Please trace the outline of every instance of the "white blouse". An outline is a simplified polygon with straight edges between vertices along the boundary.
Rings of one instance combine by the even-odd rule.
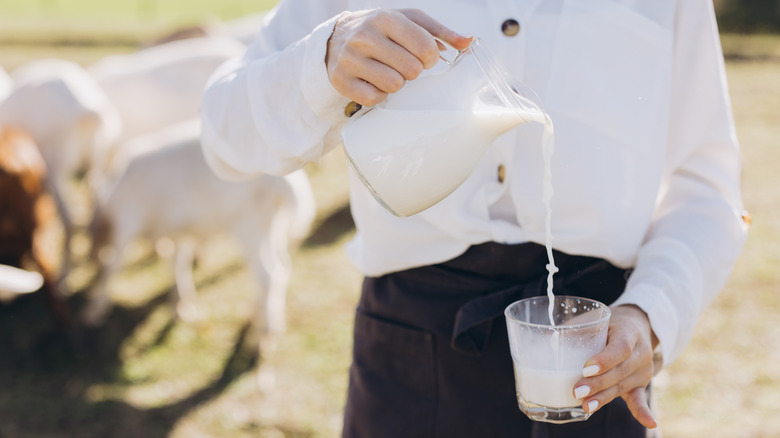
[[[552,160],[553,187],[552,214],[553,247],[566,253],[604,258],[619,267],[635,269],[618,304],[634,304],[645,310],[660,341],[664,362],[674,361],[688,342],[700,312],[721,290],[744,243],[746,228],[741,221],[740,160],[714,12],[711,0],[284,0],[270,14],[244,57],[226,63],[216,72],[202,99],[203,149],[212,169],[226,179],[242,179],[263,173],[287,174],[340,145],[340,130],[349,119],[344,109],[350,100],[338,94],[328,80],[324,61],[327,41],[340,12],[374,8],[418,8],[460,34],[477,36],[499,56],[512,74],[536,91],[555,126],[555,150]],[[442,202],[416,215],[399,219],[383,209],[351,174],[351,206],[358,233],[346,249],[351,260],[367,277],[448,260],[464,252],[471,245],[489,241],[516,243],[530,241],[545,244],[545,210],[542,202],[543,162],[539,136],[542,125],[527,124],[497,138],[468,180]],[[519,33],[502,33],[502,24],[511,18],[519,24]],[[505,177],[497,178],[501,166]]]

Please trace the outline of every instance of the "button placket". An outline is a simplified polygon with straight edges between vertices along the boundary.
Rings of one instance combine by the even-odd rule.
[[[517,79],[523,80],[525,53],[525,37],[527,28],[526,24],[539,7],[550,0],[530,0],[519,2],[515,0],[496,0],[494,1],[486,2],[494,22],[495,30],[501,33],[498,37],[503,43],[496,41],[496,45],[492,48]]]
[[[512,165],[515,154],[515,145],[518,139],[517,133],[508,133],[499,138],[497,142],[492,145],[490,150],[491,160],[495,173],[492,185],[498,190],[502,192],[510,190]]]

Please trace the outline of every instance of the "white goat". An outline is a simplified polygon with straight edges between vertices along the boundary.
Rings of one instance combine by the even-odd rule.
[[[202,93],[209,78],[215,69],[227,59],[244,55],[245,46],[232,38],[204,37],[178,40],[123,55],[111,55],[90,66],[88,70],[100,85],[121,116],[123,128],[120,142],[153,132],[197,117]]]
[[[60,281],[68,273],[70,265],[70,243],[73,232],[73,220],[62,196],[71,177],[78,171],[92,167],[92,160],[113,143],[121,128],[118,114],[93,78],[80,66],[70,61],[51,59],[33,61],[14,70],[12,76],[14,86],[10,94],[0,102],[0,126],[21,128],[33,138],[47,166],[49,190],[54,197],[64,228],[64,247]]]
[[[188,124],[136,140],[129,150],[137,152],[107,191],[100,195],[92,224],[93,236],[93,254],[101,262],[81,319],[88,325],[99,325],[105,320],[112,306],[107,293],[107,279],[120,268],[122,252],[133,239],[143,237],[155,240],[169,237],[175,244],[175,281],[179,304],[189,305],[189,299],[195,293],[192,275],[193,249],[199,240],[223,233],[230,233],[240,246],[246,262],[258,283],[258,301],[253,321],[260,346],[270,339],[268,335],[282,331],[285,326],[285,295],[291,271],[290,243],[299,243],[308,231],[315,213],[314,199],[306,174],[301,171],[282,177],[265,175],[253,180],[239,183],[227,182],[216,177],[208,167],[202,154],[197,125]]]

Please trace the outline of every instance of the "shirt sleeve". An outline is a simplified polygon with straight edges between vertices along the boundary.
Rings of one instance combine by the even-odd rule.
[[[298,0],[284,0],[267,15],[261,28],[243,58],[231,60],[222,65],[212,76],[201,100],[202,142],[203,151],[210,166],[221,177],[234,180],[247,179],[261,173],[283,175],[300,168],[308,162],[315,161],[325,152],[338,145],[340,127],[347,119],[343,111],[349,100],[338,93],[329,82],[325,64],[327,42],[342,10],[340,1]]]
[[[741,220],[742,204],[740,189],[741,162],[727,86],[724,62],[711,1],[698,0],[679,2],[672,70],[670,133],[667,146],[666,170],[653,221],[642,247],[625,292],[614,304],[635,304],[645,311],[658,338],[663,363],[670,363],[677,358],[691,338],[695,324],[701,312],[715,297],[723,287],[742,248],[746,237],[746,227]]]

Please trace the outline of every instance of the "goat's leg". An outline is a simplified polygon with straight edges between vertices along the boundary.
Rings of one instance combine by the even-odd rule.
[[[236,236],[241,245],[248,268],[257,282],[257,295],[252,319],[253,333],[257,338],[257,344],[260,352],[272,350],[274,337],[285,330],[285,298],[289,275],[285,260],[281,259],[273,243],[274,230],[271,225],[272,217],[266,217],[259,223],[250,221],[245,225],[236,230]]]
[[[53,314],[60,326],[65,327],[70,325],[70,311],[67,305],[62,289],[62,282],[57,279],[56,264],[53,256],[46,243],[46,235],[54,223],[55,211],[56,207],[52,197],[44,196],[39,199],[35,206],[35,220],[37,225],[33,234],[32,245],[32,258],[39,268],[44,280],[44,289]]]
[[[256,282],[257,293],[253,304],[254,310],[252,313],[250,321],[251,327],[248,338],[251,342],[258,345],[258,351],[262,354],[263,346],[266,342],[266,338],[269,332],[269,325],[267,309],[268,296],[272,281],[272,273],[268,266],[264,264],[261,256],[258,250],[257,239],[253,238],[240,241],[240,242],[246,265]],[[255,234],[259,231],[254,230]]]
[[[113,307],[113,302],[109,296],[108,285],[108,281],[114,273],[118,271],[122,262],[121,255],[124,249],[124,245],[113,248],[106,248],[98,252],[97,269],[97,273],[88,294],[88,298],[84,308],[82,309],[80,318],[83,324],[90,327],[97,327],[103,325]]]
[[[259,359],[275,350],[277,338],[280,333],[285,327],[285,297],[287,282],[283,265],[278,258],[278,254],[270,243],[271,227],[257,227],[257,223],[244,228],[244,233],[237,232],[248,268],[257,282],[257,294],[247,342],[254,348]],[[257,369],[255,379],[258,388],[262,391],[270,391],[275,385],[275,371],[267,364]]]
[[[71,269],[72,264],[71,251],[71,244],[74,231],[74,225],[70,211],[66,204],[59,186],[53,179],[47,178],[46,183],[48,189],[52,195],[61,222],[63,227],[63,244],[61,253],[62,257],[59,276],[57,280],[57,286],[60,291],[64,286],[66,278]]]
[[[193,268],[195,256],[196,244],[195,239],[183,238],[175,242],[174,262],[175,290],[171,297],[172,304],[175,309],[178,316],[184,321],[191,321],[197,319],[198,313],[196,302],[196,290],[193,273]]]
[[[288,218],[276,216],[274,220],[271,232],[268,241],[269,248],[265,249],[263,243],[260,244],[260,256],[269,259],[268,263],[272,268],[272,279],[268,294],[267,306],[269,330],[272,333],[282,333],[286,328],[286,305],[287,295],[292,269],[292,261],[290,253],[290,222]]]

